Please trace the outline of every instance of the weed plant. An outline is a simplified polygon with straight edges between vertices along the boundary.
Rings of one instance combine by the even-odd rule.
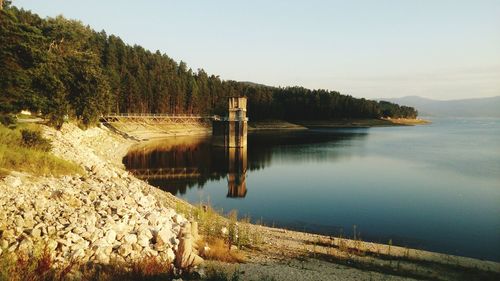
[[[50,141],[43,137],[38,127],[33,125],[15,128],[10,128],[0,125],[0,176],[5,176],[11,171],[15,171],[26,172],[35,175],[51,175],[56,176],[70,174],[78,174],[82,173],[81,167],[71,162],[59,158],[50,153],[51,147]]]

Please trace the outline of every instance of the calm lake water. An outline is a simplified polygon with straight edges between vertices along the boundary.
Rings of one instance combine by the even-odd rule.
[[[210,137],[173,138],[152,143],[126,156],[123,161],[131,171],[146,179],[152,184],[192,203],[208,202],[216,208],[226,211],[237,209],[240,215],[248,215],[255,220],[263,220],[266,224],[304,231],[333,235],[353,236],[354,228],[362,240],[386,243],[391,239],[393,244],[464,256],[500,261],[500,119],[435,119],[431,125],[410,127],[396,127],[361,129],[317,129],[305,131],[288,131],[253,133],[248,135],[248,149],[227,151],[210,145]]]

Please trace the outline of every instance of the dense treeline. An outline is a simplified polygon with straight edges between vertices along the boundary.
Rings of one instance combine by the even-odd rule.
[[[95,31],[77,21],[69,20],[62,17],[42,19],[35,14],[12,6],[6,1],[4,10],[0,12],[0,112],[17,112],[22,109],[39,111],[48,116],[57,125],[61,124],[64,116],[76,117],[86,124],[94,123],[101,114],[110,112],[131,113],[212,114],[225,114],[228,96],[247,96],[249,100],[248,111],[252,120],[269,119],[316,119],[345,118],[416,117],[417,113],[413,108],[387,103],[354,98],[334,91],[311,90],[300,87],[277,88],[250,83],[222,80],[217,76],[208,74],[202,69],[193,72],[183,61],[179,63],[158,51],[153,53],[137,45],[128,46],[118,37]]]
[[[413,107],[405,106],[400,106],[396,104],[386,101],[379,101],[379,106],[382,118],[383,117],[405,118],[411,118],[413,119],[417,117],[418,113]]]

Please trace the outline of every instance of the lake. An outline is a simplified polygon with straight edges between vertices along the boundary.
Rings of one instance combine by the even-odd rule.
[[[433,119],[433,124],[413,127],[390,127],[346,129],[315,129],[300,131],[281,131],[248,133],[248,148],[227,150],[212,146],[210,137],[171,138],[146,144],[128,154],[123,161],[129,170],[154,185],[192,203],[207,203],[222,211],[238,210],[240,216],[249,215],[254,221],[261,220],[267,225],[323,234],[350,237],[356,236],[366,241],[381,242],[457,255],[500,261],[500,119],[451,119]]]

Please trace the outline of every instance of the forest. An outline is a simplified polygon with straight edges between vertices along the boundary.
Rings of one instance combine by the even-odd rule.
[[[223,114],[227,106],[227,96],[246,96],[248,100],[248,115],[251,120],[281,119],[286,120],[321,120],[345,118],[416,118],[418,112],[413,108],[390,103],[361,99],[327,90],[312,90],[301,87],[273,87],[253,83],[224,80],[217,75],[207,74],[202,68],[194,71],[181,61],[177,62],[159,51],[151,52],[138,45],[130,46],[123,42],[119,37],[96,31],[78,21],[67,19],[61,16],[43,19],[31,12],[13,6],[10,1],[4,1],[0,17],[0,114],[16,113],[23,109],[43,113],[55,126],[60,126],[66,117],[75,118],[87,126],[96,123],[101,115],[111,113]]]

